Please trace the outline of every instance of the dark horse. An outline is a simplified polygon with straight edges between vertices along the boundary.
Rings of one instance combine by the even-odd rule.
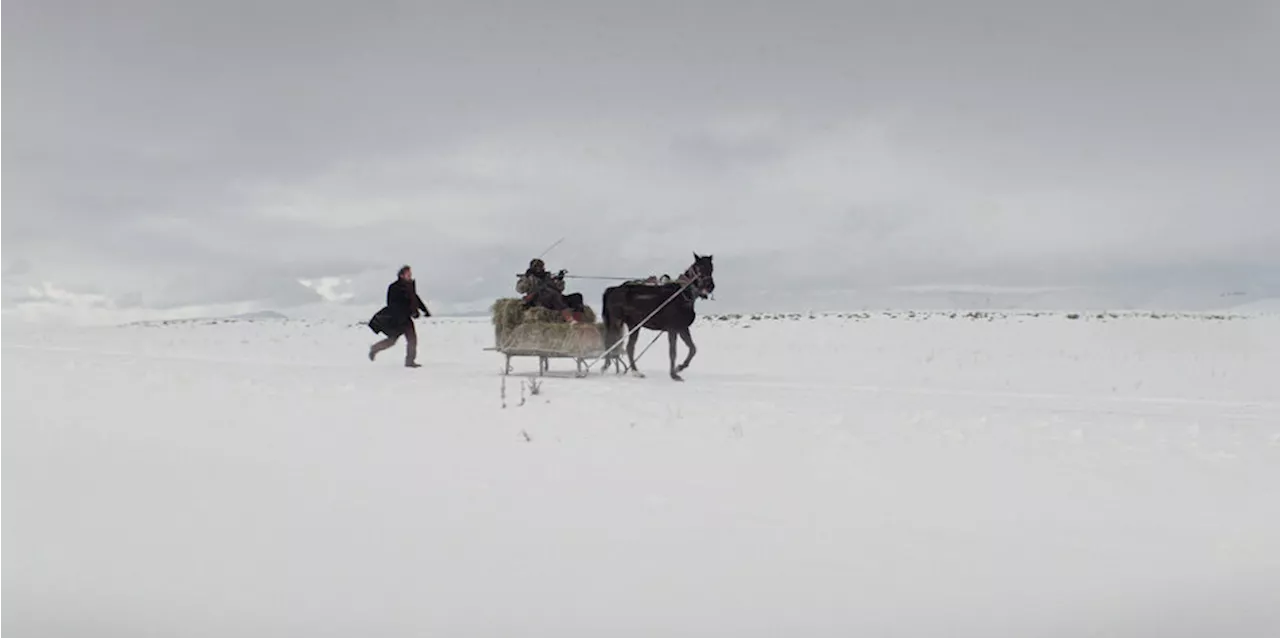
[[[606,289],[603,295],[602,316],[605,332],[605,348],[614,347],[621,339],[624,325],[631,333],[626,346],[627,355],[631,370],[640,376],[644,376],[635,368],[634,348],[639,336],[639,327],[667,333],[669,341],[670,375],[673,380],[683,381],[678,373],[686,369],[696,354],[697,349],[691,337],[689,329],[695,319],[694,303],[699,298],[707,298],[714,290],[712,255],[700,256],[695,252],[693,264],[673,283],[654,285],[628,283]],[[676,367],[677,335],[683,340],[690,351],[683,363]]]

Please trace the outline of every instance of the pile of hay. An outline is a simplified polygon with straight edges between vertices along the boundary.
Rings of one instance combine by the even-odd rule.
[[[563,323],[524,323],[506,332],[499,340],[498,347],[514,350],[527,350],[586,357],[594,356],[603,350],[603,337],[602,324],[571,324]]]
[[[574,324],[567,323],[561,313],[540,307],[524,308],[521,300],[517,298],[504,298],[496,300],[491,308],[492,320],[495,330],[495,345],[500,348],[550,351],[583,356],[591,355],[603,350],[603,325],[596,322],[596,315],[588,305],[585,309],[584,323]]]
[[[503,298],[495,301],[491,308],[493,326],[506,330],[525,323],[566,323],[563,317],[559,312],[540,307],[525,308],[521,299],[515,298]],[[585,305],[584,319],[586,323],[595,323],[597,318],[593,310],[589,305]]]

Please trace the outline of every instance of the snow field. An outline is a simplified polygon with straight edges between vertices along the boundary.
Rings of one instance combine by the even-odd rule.
[[[421,370],[402,368],[403,342],[370,363],[363,356],[376,337],[362,326],[292,321],[87,328],[64,332],[6,326],[4,345],[4,629],[20,634],[171,635],[665,635],[1132,636],[1275,635],[1280,623],[1280,388],[1280,319],[1121,318],[1094,320],[1012,315],[976,320],[932,314],[911,318],[873,314],[866,319],[724,320],[694,326],[699,353],[680,384],[667,380],[665,337],[640,360],[647,380],[603,374],[574,380],[572,361],[555,361],[537,396],[519,396],[536,360],[517,359],[502,408],[500,364],[487,320],[419,321]]]

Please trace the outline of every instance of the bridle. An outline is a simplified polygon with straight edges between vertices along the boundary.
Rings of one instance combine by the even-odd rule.
[[[698,263],[696,262],[684,271],[684,272],[677,280],[687,284],[687,290],[692,291],[691,298],[700,298],[707,299],[711,293],[703,282],[711,278],[702,273]]]

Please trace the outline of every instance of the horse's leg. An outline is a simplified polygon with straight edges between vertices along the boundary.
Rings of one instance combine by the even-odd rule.
[[[634,353],[634,348],[639,337],[639,330],[637,329],[632,332],[628,340],[627,347],[627,354],[631,370],[636,376],[643,377],[645,376],[639,371],[636,365]]]
[[[617,316],[617,311],[611,312],[608,305],[609,301],[606,294],[606,298],[602,306],[604,321],[604,341],[603,345],[607,352],[605,356],[607,362],[611,362],[615,370],[615,374],[621,374],[625,372],[622,360],[623,347],[620,345],[622,341],[622,332],[627,324]]]
[[[679,329],[679,335],[686,345],[688,349],[688,353],[683,363],[677,369],[677,371],[683,371],[688,367],[697,352],[697,348],[692,339],[689,326]],[[673,341],[674,344],[674,336]]]
[[[677,353],[677,332],[674,330],[668,330],[667,334],[669,342],[669,371],[671,379],[678,381],[684,381],[677,372],[675,361]]]

